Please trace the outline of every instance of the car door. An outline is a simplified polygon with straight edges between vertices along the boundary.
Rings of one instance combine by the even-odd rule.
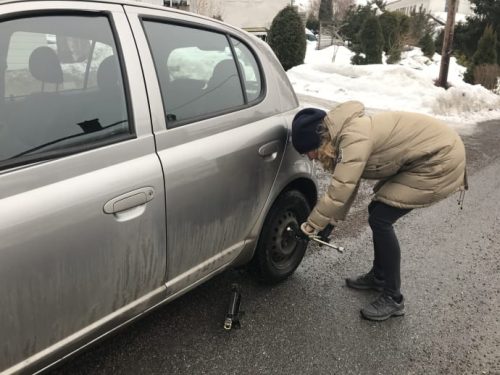
[[[51,354],[62,348],[68,352],[113,326],[139,313],[145,307],[165,297],[166,248],[164,187],[161,165],[156,153],[144,83],[134,40],[122,7],[117,5],[79,2],[40,2],[11,3],[0,5],[0,231],[0,370],[13,372],[28,365],[49,363]]]
[[[287,131],[283,117],[279,114],[279,99],[266,80],[265,67],[251,45],[233,29],[185,14],[126,6],[126,10],[139,46],[141,59],[144,69],[152,112],[157,151],[161,160],[165,178],[167,214],[167,286],[169,293],[177,292],[215,271],[235,258],[241,250],[267,200],[281,161],[286,140]]]

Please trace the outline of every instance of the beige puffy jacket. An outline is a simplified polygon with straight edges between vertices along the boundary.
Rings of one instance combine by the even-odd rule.
[[[422,114],[401,112],[384,112],[369,116],[364,115],[364,106],[359,102],[352,101],[341,104],[329,112],[323,121],[326,126],[337,149],[336,164],[329,187],[324,195],[318,202],[309,216],[308,224],[318,230],[322,229],[331,221],[344,220],[355,197],[361,178],[381,180],[374,188],[375,194],[373,199],[398,208],[416,208],[428,206],[459,190],[467,189],[465,166],[465,149],[462,141],[456,132],[440,121]]]

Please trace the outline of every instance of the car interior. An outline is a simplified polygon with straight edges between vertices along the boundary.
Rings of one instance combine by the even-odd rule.
[[[90,35],[77,26],[67,30],[69,22],[57,22],[57,17],[39,17],[39,22],[30,24],[30,28],[22,28],[24,24],[15,20],[1,24],[1,28],[9,31],[0,33],[0,124],[0,165],[9,163],[9,159],[17,158],[27,154],[34,154],[91,142],[106,135],[129,133],[128,118],[124,91],[119,63],[113,40],[96,40],[95,35]],[[82,61],[69,61],[67,51],[71,52],[71,41],[76,39],[85,47]],[[52,43],[45,35],[56,35],[56,44]],[[112,53],[101,60],[100,52]],[[100,45],[100,51],[95,47]]]

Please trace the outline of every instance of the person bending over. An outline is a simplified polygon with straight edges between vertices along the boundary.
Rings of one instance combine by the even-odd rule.
[[[458,191],[467,190],[465,147],[458,134],[441,121],[422,114],[395,111],[381,112],[371,116],[365,115],[363,103],[352,101],[340,104],[328,112],[313,108],[305,108],[297,113],[292,124],[292,145],[301,154],[306,154],[312,160],[319,160],[325,170],[331,172],[331,182],[326,192],[316,204],[305,223],[300,226],[305,235],[315,235],[329,224],[344,220],[356,195],[362,178],[380,180],[374,187],[374,196],[368,207],[370,225],[373,235],[374,260],[372,267],[367,273],[360,276],[346,279],[347,286],[356,289],[372,289],[383,292],[376,300],[360,311],[365,319],[381,321],[393,316],[404,316],[404,298],[401,292],[400,267],[401,249],[392,224],[413,209],[428,206]]]

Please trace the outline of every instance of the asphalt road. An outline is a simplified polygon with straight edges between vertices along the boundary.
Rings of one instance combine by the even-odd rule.
[[[359,309],[376,297],[376,293],[349,290],[344,285],[344,277],[369,270],[372,258],[370,231],[366,224],[366,205],[369,199],[369,185],[364,186],[349,218],[336,232],[335,241],[347,248],[344,255],[312,245],[300,267],[289,280],[277,286],[267,287],[255,283],[248,274],[238,271],[228,271],[146,317],[55,370],[54,374],[392,374],[500,374],[500,232],[500,120],[478,125],[476,133],[464,137],[467,148],[471,190],[466,195],[463,210],[457,206],[458,194],[427,209],[415,210],[398,222],[396,227],[402,247],[402,283],[407,306],[407,315],[380,323],[369,322],[360,318]],[[222,326],[229,299],[230,286],[235,281],[242,287],[242,329],[225,332]],[[325,175],[319,172],[320,179],[325,184]]]

